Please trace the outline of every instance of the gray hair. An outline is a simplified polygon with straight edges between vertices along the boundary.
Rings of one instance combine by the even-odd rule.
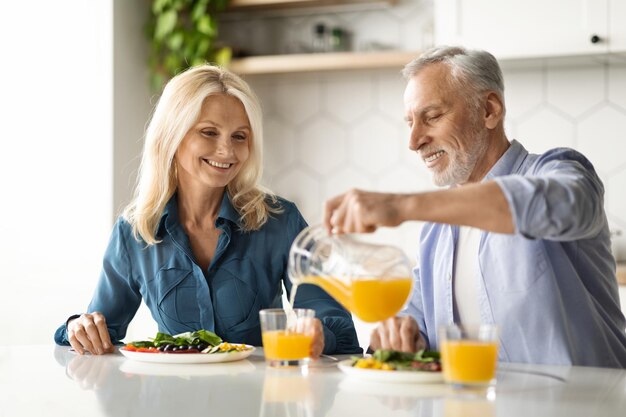
[[[452,81],[460,87],[469,89],[472,93],[474,101],[478,100],[478,95],[488,91],[497,92],[504,106],[504,83],[501,69],[495,57],[488,52],[480,50],[471,50],[456,46],[440,46],[429,49],[404,67],[402,74],[407,80],[416,75],[424,68],[432,64],[441,63],[447,66],[450,70]]]

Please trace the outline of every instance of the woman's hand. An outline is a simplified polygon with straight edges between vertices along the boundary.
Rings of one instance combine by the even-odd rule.
[[[76,352],[82,355],[87,351],[97,355],[108,353],[112,353],[114,349],[110,339],[105,317],[98,311],[93,313],[86,313],[75,319],[70,321],[67,326],[67,332],[69,343]]]
[[[311,330],[310,330],[313,337],[311,348],[311,358],[315,359],[319,358],[323,351],[325,343],[324,340],[324,336],[322,324],[319,319],[316,318],[312,320]]]
[[[296,331],[300,333],[304,333],[307,335],[312,337],[310,356],[313,360],[319,358],[323,351],[325,345],[324,340],[323,326],[320,320],[316,318],[301,318],[297,320]]]
[[[371,335],[370,346],[370,350],[384,349],[388,349],[413,353],[426,348],[426,342],[421,335],[417,322],[411,316],[404,316],[402,317],[393,317],[382,322],[374,329]]]

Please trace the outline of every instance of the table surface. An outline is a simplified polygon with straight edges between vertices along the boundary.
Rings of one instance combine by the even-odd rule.
[[[128,360],[119,353],[101,356],[79,356],[67,348],[47,345],[0,347],[0,417],[27,416],[134,416],[166,417],[217,416],[247,417],[314,416],[446,416],[481,417],[600,416],[605,417],[626,415],[626,370],[577,367],[560,367],[502,364],[499,368],[495,400],[456,391],[444,384],[386,383],[361,380],[340,371],[333,360],[325,358],[315,362],[306,373],[292,370],[266,368],[260,348],[249,359],[228,363],[204,364],[151,364]]]

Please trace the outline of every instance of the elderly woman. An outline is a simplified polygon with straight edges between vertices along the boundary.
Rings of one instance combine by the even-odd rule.
[[[262,169],[262,116],[258,100],[247,84],[237,76],[218,67],[203,65],[188,70],[172,79],[165,88],[147,129],[143,154],[135,196],[115,225],[104,257],[102,273],[86,314],[72,316],[56,331],[55,340],[58,344],[69,344],[80,354],[87,350],[95,354],[112,352],[114,344],[124,338],[128,326],[143,298],[161,332],[173,334],[201,329],[212,330],[227,341],[261,345],[259,309],[281,306],[282,284],[290,292],[291,284],[286,275],[288,254],[291,242],[307,224],[294,204],[269,193],[258,185]],[[304,285],[298,291],[295,307],[315,309],[317,318],[312,329],[314,337],[311,354],[314,358],[322,353],[351,353],[360,351],[351,315],[318,287]]]

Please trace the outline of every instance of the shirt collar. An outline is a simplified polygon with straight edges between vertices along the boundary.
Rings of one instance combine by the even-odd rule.
[[[167,203],[165,207],[157,229],[157,236],[162,239],[165,230],[171,231],[180,224],[177,201],[177,195],[175,192]],[[220,224],[225,220],[229,221],[240,227],[241,227],[240,215],[231,203],[230,197],[227,191],[225,191],[222,200],[219,212],[216,221],[216,226]]]
[[[483,181],[489,180],[499,176],[508,175],[518,171],[519,168],[529,153],[518,141],[512,140],[509,147],[501,157],[494,165],[485,177]]]

